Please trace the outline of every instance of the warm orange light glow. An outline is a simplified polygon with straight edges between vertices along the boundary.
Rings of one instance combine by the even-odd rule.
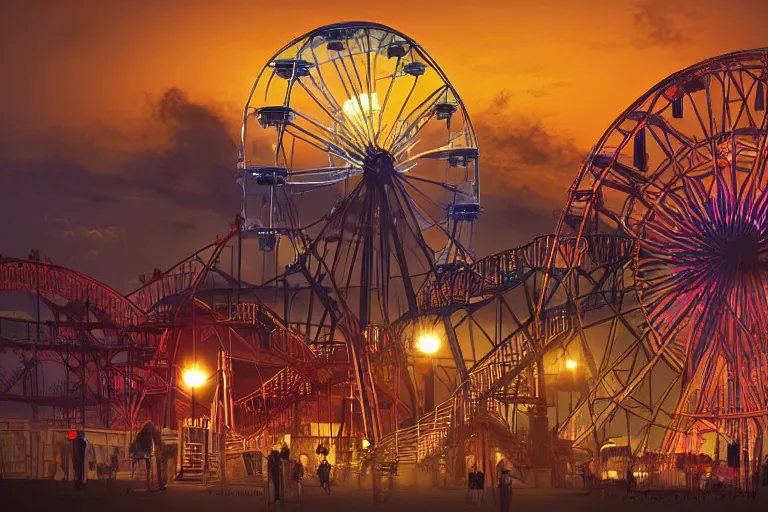
[[[362,447],[363,449],[367,449],[370,447],[370,443],[367,439],[363,439],[362,443]]]
[[[365,94],[347,100],[343,103],[342,110],[346,118],[360,129],[362,133],[367,133],[370,127],[369,122],[370,120],[373,126],[378,125],[378,116],[381,112],[378,100],[378,94],[374,92],[369,96]]]
[[[201,386],[207,379],[203,373],[196,369],[189,369],[184,372],[183,377],[184,384],[188,387],[195,388]]]
[[[428,354],[433,354],[437,352],[440,346],[440,341],[438,337],[433,333],[427,333],[429,332],[420,334],[417,343],[417,350],[423,353]]]
[[[574,360],[567,360],[566,363],[566,367],[571,370],[572,370],[576,369],[577,365],[577,362]]]

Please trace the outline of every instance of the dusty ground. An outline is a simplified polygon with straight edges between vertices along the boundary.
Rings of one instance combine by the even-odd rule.
[[[126,494],[130,482],[124,481],[111,482],[108,489],[100,482],[91,482],[84,491],[74,492],[62,482],[6,480],[0,480],[0,509],[11,512],[26,511],[130,512],[257,511],[266,509],[259,483],[254,481],[231,483],[226,487],[207,487],[186,483],[172,483],[165,492],[134,491]],[[711,496],[704,500],[672,495],[649,497],[601,497],[597,494],[586,496],[579,492],[568,491],[519,489],[515,491],[512,511],[578,512],[620,511],[682,512],[686,511],[725,510],[731,512],[754,510],[768,511],[768,491],[764,491],[755,500],[715,498]],[[402,512],[414,511],[423,512],[469,512],[464,491],[439,489],[395,489],[388,503],[376,506],[372,504],[370,492],[338,487],[333,488],[331,496],[325,495],[319,487],[311,484],[305,487],[305,496],[302,504],[286,503],[284,509],[339,512],[375,510]],[[499,510],[488,494],[483,511]],[[280,505],[272,505],[271,510],[280,510]]]

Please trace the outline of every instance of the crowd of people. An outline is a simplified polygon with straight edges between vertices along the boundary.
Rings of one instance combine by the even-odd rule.
[[[292,500],[301,501],[303,494],[303,480],[305,476],[305,468],[299,459],[291,459],[290,448],[284,443],[279,451],[274,448],[267,457],[266,482],[270,496],[270,501],[277,503]],[[322,457],[316,471],[321,487],[326,493],[330,495],[331,483],[331,466],[327,459],[328,449],[320,444],[317,450],[317,454]]]

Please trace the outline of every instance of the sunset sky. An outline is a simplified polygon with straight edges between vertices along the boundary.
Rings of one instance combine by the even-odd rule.
[[[345,20],[376,21],[400,30],[419,42],[438,62],[461,95],[476,126],[481,152],[481,185],[485,210],[476,230],[476,248],[479,256],[512,247],[555,229],[555,216],[583,157],[617,115],[645,91],[671,73],[713,55],[766,45],[767,0],[716,0],[642,1],[619,0],[463,1],[421,1],[353,2],[337,0],[310,1],[151,1],[8,1],[0,9],[0,254],[25,258],[33,246],[60,264],[84,271],[124,292],[138,285],[137,274],[166,267],[226,231],[240,205],[234,182],[238,116],[256,74],[276,50],[295,37],[318,26]]]

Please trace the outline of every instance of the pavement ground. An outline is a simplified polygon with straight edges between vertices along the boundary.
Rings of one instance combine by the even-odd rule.
[[[29,511],[51,512],[55,511],[100,512],[187,512],[204,511],[249,512],[265,510],[294,510],[348,512],[375,510],[402,512],[468,512],[472,510],[466,499],[466,491],[457,489],[411,488],[395,488],[387,503],[373,505],[371,491],[344,487],[333,487],[331,495],[327,495],[316,483],[310,481],[305,485],[303,502],[265,505],[262,482],[256,480],[230,481],[226,486],[173,482],[163,492],[138,489],[127,492],[132,483],[124,480],[109,482],[89,482],[84,490],[74,491],[71,483],[56,481],[0,480],[0,509],[10,512]],[[512,505],[512,511],[575,512],[619,511],[680,512],[693,511],[724,510],[730,512],[754,510],[768,511],[768,488],[754,499],[708,496],[703,499],[672,493],[649,495],[638,494],[629,498],[625,495],[601,496],[598,491],[587,496],[581,491],[569,491],[553,489],[515,489]],[[494,504],[488,491],[482,511],[500,510],[500,506]]]

